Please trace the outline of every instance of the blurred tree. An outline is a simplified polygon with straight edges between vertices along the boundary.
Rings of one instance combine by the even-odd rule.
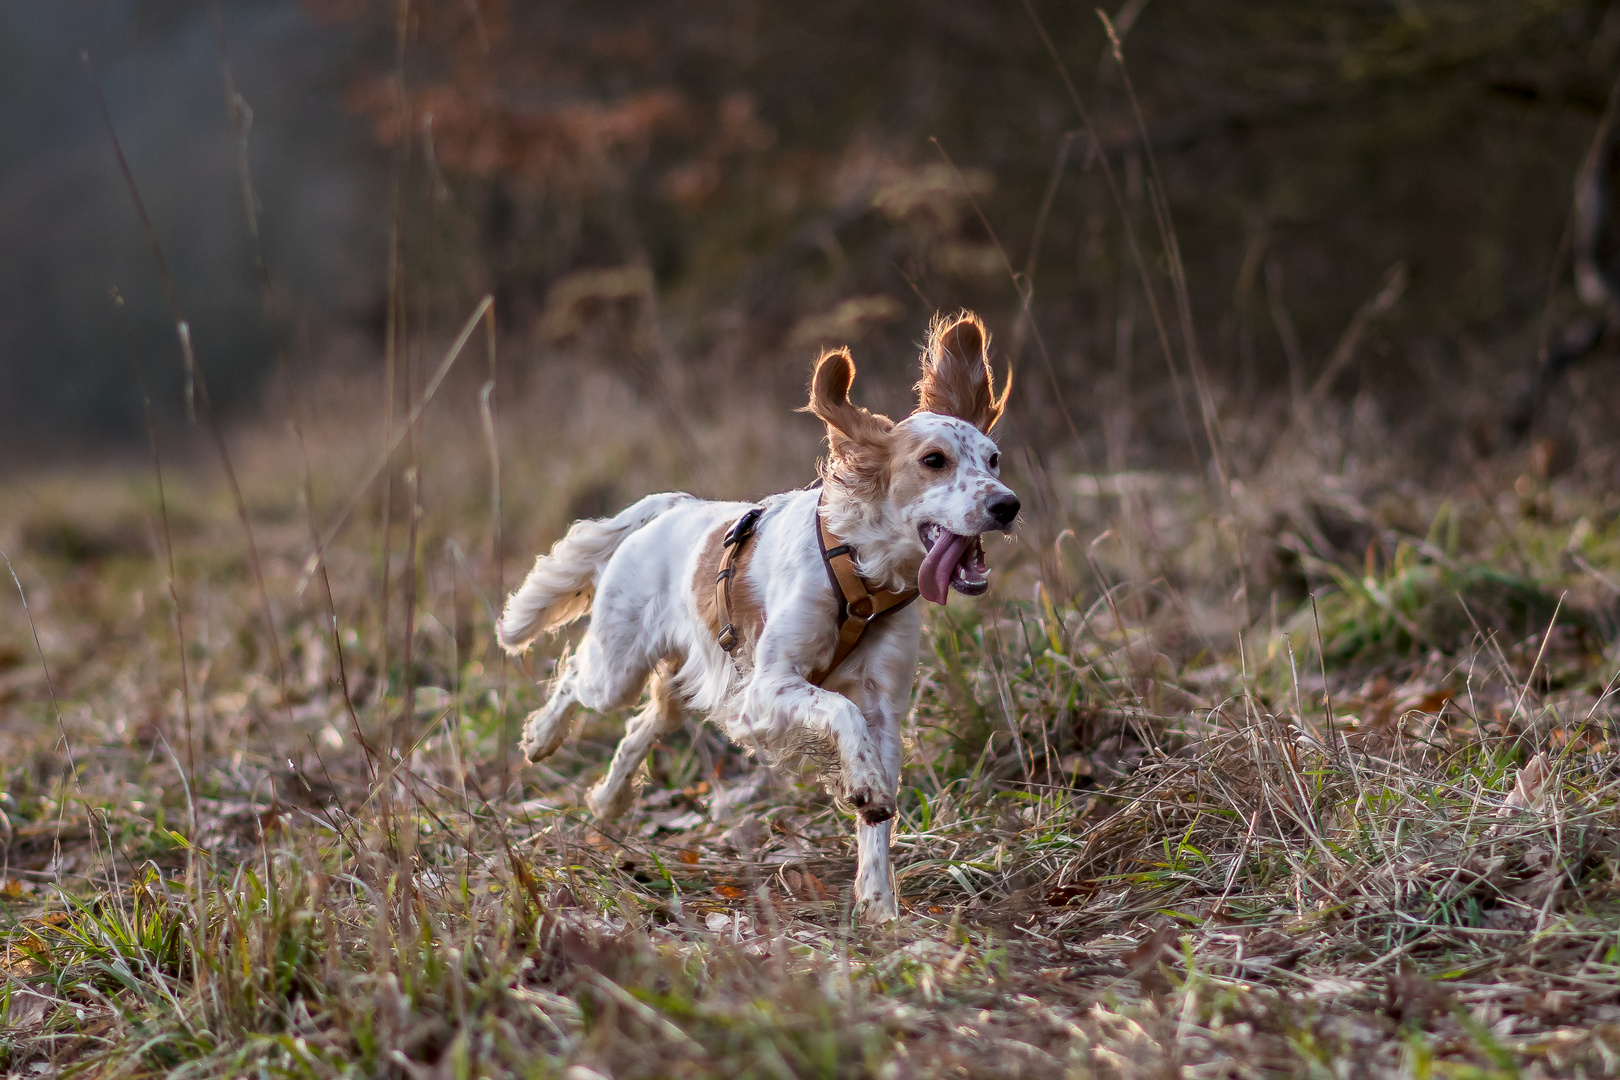
[[[691,0],[261,0],[231,9],[243,90],[256,111],[252,146],[273,268],[304,301],[298,317],[380,329],[388,263],[374,247],[392,224],[400,242],[399,327],[444,328],[490,290],[524,367],[587,351],[672,408],[701,412],[716,396],[691,389],[714,380],[786,401],[799,396],[809,355],[820,343],[853,342],[882,408],[903,408],[915,341],[935,308],[978,307],[1023,367],[1013,421],[1035,441],[1083,433],[1094,451],[1162,459],[1197,427],[1184,326],[1193,326],[1215,407],[1243,409],[1290,395],[1372,392],[1393,416],[1424,416],[1458,384],[1493,387],[1533,362],[1552,279],[1555,325],[1575,300],[1560,255],[1573,184],[1617,72],[1620,10],[1599,0],[1350,0],[1333,4],[1128,0],[1107,15],[1122,41],[1129,85],[1092,10],[1050,3]],[[109,284],[149,311],[150,276],[73,64],[77,41],[39,7],[0,0],[0,19],[27,32],[0,33],[0,87],[29,102],[56,101],[34,76],[48,67],[73,122],[52,122],[50,111],[0,112],[0,223],[7,239],[13,334],[0,356],[5,395],[49,398],[53,417],[110,394],[100,416],[125,408],[118,355],[159,356],[171,331],[156,317],[112,326]],[[203,334],[204,359],[245,395],[267,363],[217,67],[202,6],[132,0],[105,14],[117,26],[108,93]],[[331,114],[332,86],[399,164],[391,205]],[[1172,255],[1184,262],[1189,322],[1177,315]],[[1064,81],[1072,81],[1094,124],[1088,135]],[[1172,248],[1157,225],[1161,209],[1176,229]],[[1034,324],[1018,321],[1026,291]]]
[[[348,99],[388,145],[409,137],[410,174],[421,179],[439,255],[413,263],[462,308],[481,289],[495,291],[506,322],[540,346],[610,320],[658,318],[682,365],[796,394],[810,346],[821,340],[869,338],[858,354],[884,369],[898,408],[913,339],[934,307],[986,308],[1031,369],[1022,423],[1058,430],[1060,413],[1039,403],[1056,389],[1088,420],[1111,402],[1130,402],[1146,420],[1132,440],[1184,444],[1125,223],[1136,230],[1173,351],[1184,352],[1154,207],[1165,206],[1179,237],[1200,345],[1220,400],[1299,390],[1373,389],[1396,411],[1412,408],[1411,382],[1502,374],[1530,363],[1576,170],[1615,76],[1620,14],[1611,4],[1560,0],[1197,3],[1131,0],[1112,16],[1138,100],[1132,100],[1099,18],[1075,6],[965,3],[793,4],[760,0],[515,4],[505,0],[306,0],[314,10],[367,28],[374,67],[356,78]],[[1051,369],[1014,325],[1021,302],[1008,268],[1026,276]],[[1082,125],[1041,29],[1085,100],[1099,140],[1065,140]],[[1488,371],[1464,371],[1460,355],[1483,342]],[[399,12],[407,14],[402,68],[392,64]],[[642,277],[577,276],[611,267],[645,267]],[[420,215],[405,215],[417,251],[427,242]],[[1397,263],[1411,288],[1380,293]]]

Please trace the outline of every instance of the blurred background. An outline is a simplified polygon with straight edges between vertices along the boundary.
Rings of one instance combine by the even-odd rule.
[[[494,370],[501,398],[519,402],[583,370],[647,412],[699,472],[705,459],[692,432],[748,403],[770,411],[796,404],[817,347],[852,344],[869,403],[904,410],[918,343],[933,312],[967,306],[984,313],[1019,376],[1009,430],[1026,452],[1072,467],[1257,468],[1293,406],[1351,403],[1438,465],[1551,436],[1558,459],[1612,470],[1611,458],[1577,452],[1616,428],[1607,292],[1576,289],[1575,263],[1606,251],[1607,114],[1620,42],[1620,9],[1587,0],[1349,0],[1333,4],[1132,0],[1107,13],[1044,1],[800,5],[764,0],[515,3],[510,0],[105,0],[64,3],[0,1],[0,471],[144,448],[143,392],[161,432],[191,433],[175,310],[187,321],[213,406],[229,422],[279,418],[342,385],[381,385],[390,354],[422,375],[484,294],[495,297],[499,362],[467,364],[463,397]],[[174,285],[171,303],[97,102],[101,94]],[[1573,213],[1577,177],[1595,159],[1595,200],[1586,218]],[[1555,377],[1535,380],[1562,342]]]

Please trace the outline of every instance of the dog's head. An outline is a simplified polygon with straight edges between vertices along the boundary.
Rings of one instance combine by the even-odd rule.
[[[997,394],[989,359],[989,335],[979,318],[966,312],[933,322],[923,356],[917,410],[898,423],[857,406],[848,399],[855,368],[847,349],[825,352],[817,362],[808,409],[827,424],[830,453],[828,477],[852,497],[880,507],[903,528],[903,542],[909,545],[913,535],[922,553],[917,585],[924,598],[943,605],[949,588],[973,596],[988,589],[988,573],[979,534],[991,530],[1009,530],[1020,509],[1018,498],[999,478],[1000,453],[988,434],[1003,413],[1010,381]]]

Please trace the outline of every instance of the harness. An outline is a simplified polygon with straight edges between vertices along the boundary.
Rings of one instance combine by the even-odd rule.
[[[883,616],[902,609],[919,595],[917,588],[901,591],[871,589],[857,571],[854,552],[850,545],[842,542],[826,527],[818,506],[816,513],[818,547],[832,587],[839,599],[837,646],[829,663],[807,677],[812,685],[820,686],[854,650],[871,624]],[[716,603],[720,624],[718,643],[728,653],[734,652],[739,642],[731,617],[731,584],[735,574],[735,562],[743,546],[752,535],[764,508],[758,506],[748,511],[732,525],[723,538],[723,554],[716,580]]]

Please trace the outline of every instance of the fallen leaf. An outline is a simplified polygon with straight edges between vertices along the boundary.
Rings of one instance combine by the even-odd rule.
[[[752,927],[752,919],[745,915],[716,911],[708,913],[705,917],[705,926],[712,932],[718,933],[729,930],[740,936],[748,933]]]
[[[744,820],[722,832],[719,839],[723,845],[740,854],[752,852],[758,849],[769,835],[768,826],[755,818],[745,818]]]
[[[1391,976],[1386,986],[1384,1012],[1401,1026],[1424,1027],[1435,1013],[1443,1010],[1450,1000],[1450,993],[1445,987],[1411,971],[1403,970]]]
[[[1099,883],[1094,880],[1087,880],[1076,883],[1055,886],[1046,893],[1046,902],[1052,907],[1062,907],[1080,900],[1089,899],[1098,889]]]
[[[677,852],[677,859],[681,862],[689,865],[698,863],[700,859],[699,854],[695,851],[688,849],[682,849]]]
[[[1416,700],[1402,703],[1400,710],[1403,714],[1407,712],[1416,712],[1428,714],[1438,714],[1455,695],[1449,690],[1442,689],[1428,692]]]
[[[1133,977],[1137,979],[1144,994],[1161,993],[1169,989],[1169,984],[1159,966],[1168,958],[1167,954],[1171,943],[1179,937],[1174,926],[1167,924],[1158,928],[1122,957]]]
[[[684,832],[695,828],[704,823],[704,816],[696,811],[682,811],[680,812],[666,812],[651,815],[651,820],[661,829],[673,832]]]
[[[803,886],[808,899],[823,901],[830,899],[831,894],[822,881],[808,869],[802,872]]]
[[[1551,770],[1544,754],[1539,753],[1517,771],[1513,789],[1498,812],[1498,817],[1507,817],[1517,810],[1539,812],[1545,808],[1547,794],[1546,785]]]
[[[788,869],[782,872],[781,881],[792,898],[799,901],[824,901],[832,898],[832,894],[820,880],[808,870]]]
[[[12,1029],[29,1029],[39,1026],[54,1009],[54,1003],[48,998],[28,990],[14,989],[10,996],[8,1009],[6,1013],[6,1027]]]

